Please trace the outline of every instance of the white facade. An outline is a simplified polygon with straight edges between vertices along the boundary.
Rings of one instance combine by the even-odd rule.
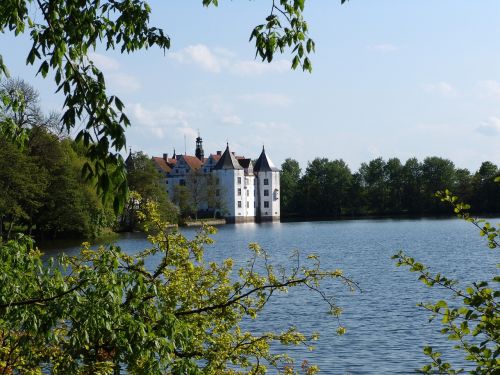
[[[188,179],[192,177],[195,172],[197,176],[206,177],[201,181],[209,181],[209,177],[215,184],[216,193],[219,203],[217,208],[211,207],[208,201],[198,205],[198,209],[216,210],[219,215],[225,218],[227,222],[239,223],[261,221],[280,221],[280,178],[279,171],[266,156],[264,148],[254,166],[250,159],[235,156],[227,146],[224,153],[219,152],[201,160],[193,156],[182,155],[175,158],[166,160],[170,171],[161,164],[160,158],[153,158],[157,166],[166,176],[166,185],[170,198],[174,197],[175,185],[189,185]],[[197,155],[204,155],[201,146],[201,138],[197,137]]]
[[[280,201],[279,197],[280,187],[280,183],[279,172],[272,171],[256,172],[257,191],[259,196],[258,203],[259,201],[258,213],[262,219],[262,221],[270,221],[279,220],[280,214]]]

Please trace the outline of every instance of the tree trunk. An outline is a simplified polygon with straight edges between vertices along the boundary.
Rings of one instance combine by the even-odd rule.
[[[14,220],[12,219],[10,223],[7,235],[7,240],[11,239],[10,238],[11,232],[14,224]]]

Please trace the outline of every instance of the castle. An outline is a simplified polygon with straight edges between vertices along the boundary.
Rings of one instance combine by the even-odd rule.
[[[166,153],[161,157],[153,157],[152,159],[157,169],[161,174],[170,198],[175,201],[181,189],[189,192],[191,200],[196,210],[201,211],[213,212],[215,216],[224,217],[228,223],[280,221],[280,173],[267,156],[264,148],[254,164],[251,159],[236,155],[230,151],[228,143],[224,152],[218,151],[205,158],[202,143],[202,139],[199,134],[196,140],[195,156],[174,154],[170,159]]]

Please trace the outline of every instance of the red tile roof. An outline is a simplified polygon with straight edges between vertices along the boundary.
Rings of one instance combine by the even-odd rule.
[[[166,173],[170,173],[172,170],[172,169],[167,163],[164,158],[160,157],[152,157],[153,161],[160,169]],[[172,160],[171,158],[169,161]]]
[[[211,156],[214,161],[218,161],[221,157],[223,155],[214,154],[209,155]]]
[[[197,157],[188,155],[184,155],[182,156],[186,162],[192,170],[195,170],[200,169],[203,163]]]

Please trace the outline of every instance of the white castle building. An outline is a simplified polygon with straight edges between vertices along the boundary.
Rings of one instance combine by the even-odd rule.
[[[264,147],[255,164],[249,159],[242,156],[236,156],[229,148],[229,143],[224,152],[218,151],[205,159],[202,144],[202,139],[199,135],[196,140],[196,147],[195,156],[174,154],[170,159],[166,153],[161,157],[153,157],[153,161],[164,179],[165,186],[171,199],[176,196],[177,185],[184,186],[190,191],[192,200],[198,210],[217,211],[218,215],[225,218],[227,222],[233,223],[275,221],[280,221],[280,173],[267,156]]]

